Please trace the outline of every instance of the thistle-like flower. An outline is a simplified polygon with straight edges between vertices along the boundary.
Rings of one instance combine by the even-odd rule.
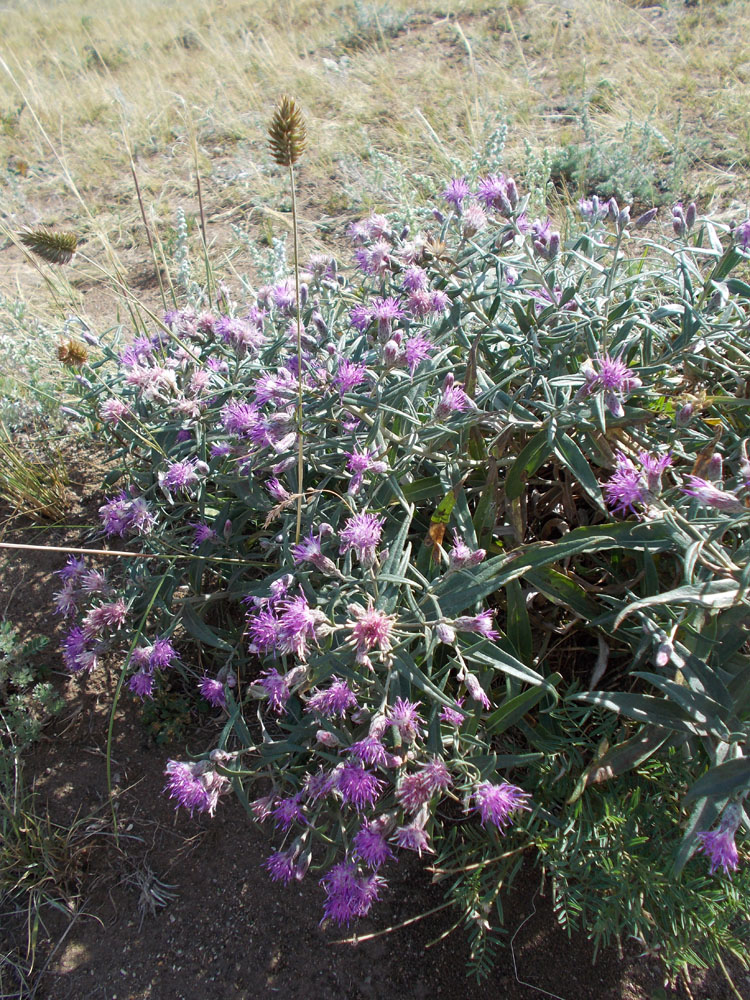
[[[276,163],[285,167],[289,167],[296,163],[304,151],[306,138],[306,128],[300,111],[293,99],[284,96],[281,100],[268,127],[268,137],[271,154]]]

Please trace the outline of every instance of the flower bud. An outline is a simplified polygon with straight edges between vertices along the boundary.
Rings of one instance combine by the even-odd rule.
[[[330,749],[333,749],[340,746],[340,740],[335,734],[329,731],[320,729],[316,733],[316,740],[324,746]]]
[[[656,216],[658,212],[658,207],[653,207],[638,217],[635,221],[634,225],[636,229],[641,229],[648,225]]]
[[[619,207],[617,202],[615,198],[611,197],[607,203],[609,216],[614,221],[616,221],[619,215]]]
[[[456,632],[449,624],[440,622],[437,626],[435,630],[438,640],[442,643],[453,645],[456,640]]]
[[[691,201],[685,213],[685,221],[688,231],[692,230],[696,222],[697,214],[696,204]]]
[[[680,427],[685,427],[689,425],[694,414],[694,407],[692,403],[687,403],[678,410],[675,416],[675,423]]]
[[[232,523],[231,519],[227,519],[224,524],[223,529],[223,536],[225,541],[229,540],[232,534]]]

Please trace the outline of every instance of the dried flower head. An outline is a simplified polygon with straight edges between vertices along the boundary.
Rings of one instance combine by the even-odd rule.
[[[61,342],[58,346],[57,351],[58,358],[62,364],[72,368],[80,368],[88,359],[88,352],[85,346],[81,343],[72,339]]]
[[[300,111],[293,99],[284,96],[277,108],[268,129],[268,136],[271,154],[276,163],[287,168],[297,162],[305,148],[306,134],[306,128]]]

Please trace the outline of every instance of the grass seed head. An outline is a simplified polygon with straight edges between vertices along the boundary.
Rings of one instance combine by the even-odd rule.
[[[55,231],[45,227],[35,229],[29,228],[22,230],[19,234],[20,241],[35,254],[52,264],[66,264],[71,261],[77,249],[78,241],[76,234],[68,231]]]
[[[300,111],[293,99],[284,96],[278,106],[268,128],[269,143],[272,156],[276,163],[282,166],[288,167],[297,162],[305,149],[306,135],[306,128]]]

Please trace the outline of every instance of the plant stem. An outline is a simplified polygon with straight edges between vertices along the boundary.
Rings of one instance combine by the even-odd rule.
[[[298,238],[295,183],[293,163],[289,164],[292,205],[293,243],[297,337],[298,389],[297,412],[298,436],[298,454],[297,469],[298,473],[297,510],[295,537],[295,542],[299,542],[301,531],[302,503],[303,495],[303,472],[304,454],[303,431],[303,379],[302,356],[300,288],[298,254]]]

